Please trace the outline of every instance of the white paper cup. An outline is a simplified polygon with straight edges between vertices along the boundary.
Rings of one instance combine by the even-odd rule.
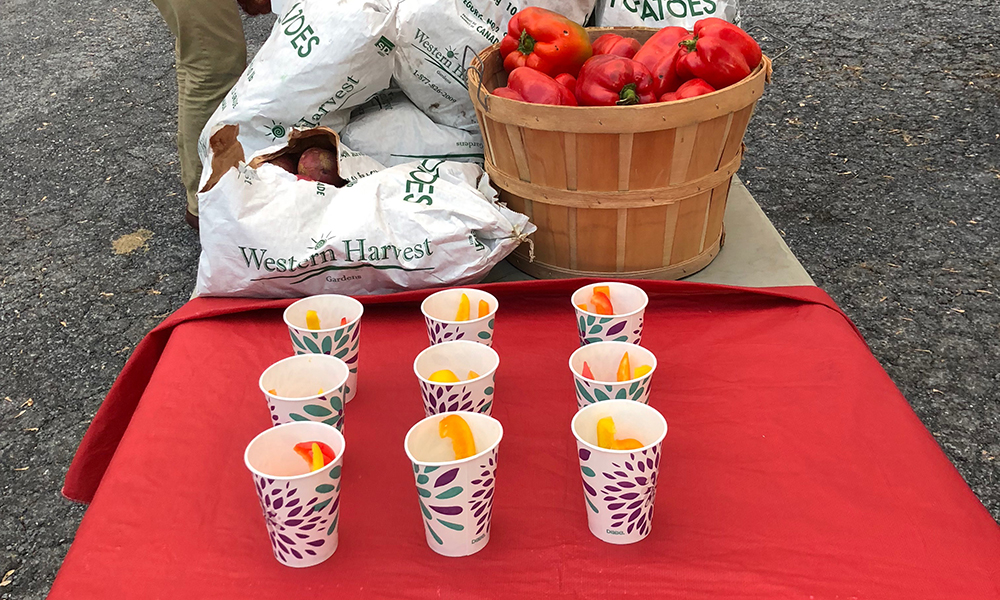
[[[576,413],[571,425],[577,444],[583,483],[585,503],[590,531],[600,540],[614,544],[630,544],[644,539],[651,530],[661,452],[661,445],[667,431],[667,423],[660,413],[648,405],[626,400],[611,400],[590,405]],[[615,420],[617,439],[634,438],[646,444],[643,448],[635,450],[606,450],[597,445],[596,425],[599,420],[609,415]]]
[[[413,364],[414,372],[418,378],[426,416],[445,412],[466,411],[490,415],[493,403],[495,386],[495,374],[500,362],[499,356],[491,347],[471,341],[458,340],[430,346],[418,354]],[[456,383],[431,382],[429,378],[435,371],[449,369],[462,379],[472,370],[480,375],[476,378]]]
[[[498,306],[498,301],[492,294],[479,290],[463,288],[453,288],[437,292],[427,297],[421,304],[421,310],[424,316],[429,340],[431,345],[458,340],[468,340],[492,346],[496,313]],[[454,321],[463,292],[470,298],[470,321]],[[490,311],[485,317],[477,317],[479,300],[485,300],[489,305]]]
[[[343,432],[344,406],[344,391],[349,372],[347,365],[339,359],[332,356],[320,354],[303,354],[280,360],[266,369],[259,378],[259,386],[267,401],[271,413],[273,426],[295,421],[314,421],[335,427]],[[269,390],[275,390],[276,394],[272,394]]]
[[[597,342],[579,347],[569,358],[569,366],[574,376],[576,396],[579,410],[593,403],[615,399],[636,401],[648,405],[652,375],[656,372],[657,362],[655,355],[650,351],[640,346],[625,342]],[[629,353],[631,369],[644,365],[652,366],[652,370],[641,377],[622,382],[616,380],[618,366],[625,352]],[[586,379],[582,374],[584,361],[588,364],[596,380]]]
[[[284,321],[288,327],[293,349],[296,354],[326,354],[340,359],[348,365],[350,371],[345,390],[345,402],[349,402],[356,395],[359,359],[360,331],[360,320],[363,314],[363,305],[351,297],[333,294],[310,296],[297,301],[286,308],[283,314]],[[309,330],[306,324],[306,314],[308,310],[316,310],[322,330]],[[345,317],[349,321],[341,326],[340,321]]]
[[[584,345],[604,341],[616,341],[637,344],[641,342],[645,309],[648,303],[648,296],[642,289],[634,285],[618,282],[604,282],[584,286],[575,291],[571,299],[575,310],[580,344]],[[611,301],[615,314],[608,316],[580,309],[578,305],[588,305],[595,286],[609,286]]]
[[[339,541],[339,499],[345,442],[341,433],[334,428],[320,423],[308,422],[295,422],[273,427],[256,436],[248,445],[244,454],[245,464],[252,474],[275,558],[282,564],[291,567],[309,567],[323,562],[336,551]],[[296,443],[315,441],[326,443],[336,454],[335,460],[316,471],[309,473],[309,465],[293,450]]]
[[[409,430],[405,438],[404,445],[415,474],[419,505],[428,546],[439,554],[451,557],[467,556],[477,552],[489,543],[498,446],[503,436],[503,428],[498,421],[487,415],[467,412],[457,412],[430,416],[420,421]],[[457,414],[464,418],[471,429],[478,454],[462,460],[448,460],[454,456],[450,439],[439,437],[439,421],[450,414]]]

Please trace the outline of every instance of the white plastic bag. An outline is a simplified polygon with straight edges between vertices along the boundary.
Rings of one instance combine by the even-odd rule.
[[[286,141],[291,127],[308,128],[323,125],[338,130],[348,122],[350,109],[365,102],[374,94],[388,87],[392,71],[395,6],[392,0],[284,0],[284,11],[278,18],[268,39],[208,121],[199,140],[199,153],[203,164],[202,187],[208,178],[208,137],[223,124],[239,124],[239,140],[248,155]]]
[[[385,169],[354,180],[342,187],[298,179],[278,166],[264,162],[281,154],[315,146],[337,148],[337,134],[324,128],[292,133],[287,147],[243,162],[234,126],[220,128],[210,139],[212,172],[205,190],[199,194],[201,248],[196,295],[267,297],[294,297],[325,293],[360,295],[477,282],[535,229],[528,218],[497,203],[485,173],[476,165],[431,159]]]
[[[597,27],[626,27],[639,26],[657,28],[672,26],[679,26],[691,29],[696,21],[708,17],[721,18],[729,22],[739,24],[739,0],[598,0],[595,13]]]
[[[497,42],[506,34],[508,21],[523,6],[538,6],[558,12],[579,23],[584,23],[593,9],[595,0],[400,0],[397,12],[397,42],[394,76],[397,83],[416,106],[438,123],[472,131],[476,130],[476,117],[467,89],[466,71],[477,53]]]
[[[343,143],[387,166],[392,166],[427,159],[440,159],[461,162],[474,162],[480,165],[484,164],[484,148],[481,134],[438,124],[429,118],[399,91],[387,91],[379,94],[368,103],[352,111],[351,122],[340,132],[340,138]]]

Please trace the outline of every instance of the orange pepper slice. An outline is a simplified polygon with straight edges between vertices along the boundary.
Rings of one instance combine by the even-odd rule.
[[[460,298],[459,307],[456,316],[455,321],[467,321],[470,317],[470,301],[468,297],[465,293],[462,293]]]
[[[348,319],[346,317],[342,317],[340,324],[342,326],[346,325],[348,323]]]
[[[488,315],[490,311],[490,307],[488,302],[484,300],[480,300],[478,304],[478,318],[484,317]]]
[[[587,304],[577,304],[576,306],[582,310],[588,312],[589,312],[589,309]]]
[[[596,293],[600,292],[606,295],[610,298],[610,286],[596,286],[593,288],[593,292]]]
[[[625,352],[618,367],[617,376],[617,381],[620,382],[632,380],[631,373],[630,363],[629,359],[628,352]]]
[[[476,448],[474,438],[468,424],[461,416],[454,414],[450,414],[439,421],[439,434],[442,439],[446,438],[450,438],[452,442],[452,446],[455,453],[456,461],[476,455]]]
[[[478,378],[480,375],[474,371],[470,370],[468,374],[468,378],[466,379],[470,380]]]
[[[455,383],[461,381],[453,371],[447,369],[443,369],[433,372],[428,379],[429,381],[437,383]]]

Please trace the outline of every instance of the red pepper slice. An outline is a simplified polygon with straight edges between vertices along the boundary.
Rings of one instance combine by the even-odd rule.
[[[702,79],[693,79],[686,82],[679,87],[676,92],[669,92],[662,95],[659,101],[666,102],[690,98],[706,94],[716,91],[715,89]]]
[[[681,52],[679,42],[691,34],[682,27],[665,27],[651,36],[633,58],[648,68],[654,80],[655,92],[658,98],[665,93],[675,91],[682,82],[676,71],[676,61]]]
[[[614,315],[614,310],[610,298],[602,292],[594,292],[591,298],[591,303],[595,304],[595,312],[599,315]]]
[[[530,67],[553,77],[561,73],[567,73],[576,76],[584,62],[593,55],[592,47],[587,33],[580,25],[557,13],[537,7],[527,7],[515,14],[508,23],[508,31],[500,45],[500,53],[504,60],[504,66],[508,73],[519,67]]]
[[[311,465],[313,460],[312,453],[312,446],[314,443],[318,445],[323,456],[324,466],[335,460],[336,456],[332,448],[323,442],[310,441],[296,444],[294,447],[295,452],[298,454]]]
[[[513,70],[508,77],[508,84],[506,88],[497,88],[493,93],[500,96],[531,103],[542,104],[576,106],[577,102],[571,91],[551,77],[539,71],[526,67],[520,67]]]
[[[587,362],[584,361],[582,369],[582,377],[592,380],[596,380]]]
[[[645,66],[631,59],[612,55],[600,55],[592,58],[585,63],[579,74],[576,89],[577,99],[582,106],[608,106],[652,103],[657,101],[650,72]]]
[[[627,58],[633,58],[642,46],[638,40],[609,33],[598,37],[592,44],[594,55],[610,54]]]

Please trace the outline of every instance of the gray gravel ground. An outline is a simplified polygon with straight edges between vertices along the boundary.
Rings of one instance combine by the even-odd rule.
[[[1000,517],[1000,268],[998,262],[1000,167],[1000,67],[996,35],[1000,6],[993,0],[945,4],[929,0],[750,0],[744,3],[745,26],[764,40],[765,51],[776,56],[774,79],[748,132],[749,153],[740,174],[807,269],[859,325],[882,364],[993,516]],[[183,199],[174,144],[176,96],[171,37],[151,3],[116,0],[5,0],[0,16],[0,96],[5,104],[0,117],[0,248],[0,336],[0,598],[44,598],[85,510],[60,498],[58,491],[76,446],[129,353],[148,330],[187,300],[195,277],[198,237],[181,222]],[[252,49],[265,38],[271,19],[258,17],[247,26]],[[117,255],[111,241],[132,233],[138,249]]]

